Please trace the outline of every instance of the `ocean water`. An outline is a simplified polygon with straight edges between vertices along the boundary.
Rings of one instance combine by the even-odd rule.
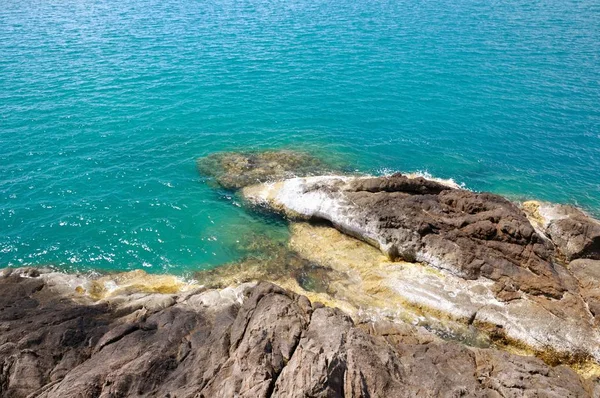
[[[0,8],[0,266],[52,265],[68,270],[123,270],[141,268],[151,272],[185,273],[239,259],[256,236],[285,239],[286,227],[283,221],[246,211],[233,193],[211,188],[195,169],[195,159],[218,150],[297,148],[336,158],[363,172],[420,171],[466,184],[469,189],[493,191],[516,199],[531,198],[575,204],[598,216],[600,212],[600,2],[596,0],[435,1],[371,0],[363,1],[195,0],[2,0]]]

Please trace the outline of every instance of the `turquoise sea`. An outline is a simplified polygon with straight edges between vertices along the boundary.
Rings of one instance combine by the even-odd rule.
[[[285,223],[245,211],[233,193],[210,187],[196,171],[195,159],[218,150],[289,148],[308,150],[365,172],[420,171],[466,184],[469,189],[493,191],[516,199],[533,198],[579,205],[595,215],[600,215],[600,0],[441,0],[437,1],[371,0],[215,0],[2,0],[0,8],[0,266],[53,265],[69,270],[122,270],[140,268],[153,272],[183,273],[232,261],[245,254],[244,245],[253,236],[285,237]]]

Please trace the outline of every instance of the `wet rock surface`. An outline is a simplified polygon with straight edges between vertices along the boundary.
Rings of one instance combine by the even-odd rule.
[[[0,397],[115,397],[138,396],[177,397],[415,397],[462,396],[485,397],[592,397],[600,391],[598,381],[581,377],[567,366],[550,367],[537,358],[514,355],[492,349],[475,349],[443,341],[425,331],[406,324],[383,322],[356,324],[340,310],[328,308],[269,283],[248,284],[218,290],[199,288],[177,293],[136,293],[132,291],[98,301],[82,298],[75,292],[59,291],[51,286],[58,274],[31,275],[21,270],[3,273],[0,282]]]

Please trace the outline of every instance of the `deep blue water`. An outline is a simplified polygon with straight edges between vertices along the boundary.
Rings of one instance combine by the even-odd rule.
[[[386,170],[421,171],[462,182],[471,189],[492,191],[516,198],[534,198],[575,204],[600,215],[600,0],[430,1],[219,0],[212,2],[188,0],[1,0],[0,15],[0,265],[52,264],[71,269],[119,270],[143,267],[149,271],[178,273],[231,261],[243,254],[239,247],[253,235],[285,236],[285,224],[246,212],[229,193],[208,187],[195,170],[195,158],[217,151],[287,147],[305,149],[341,159],[366,173]]]

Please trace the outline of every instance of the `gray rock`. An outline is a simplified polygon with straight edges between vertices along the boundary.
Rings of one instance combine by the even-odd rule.
[[[592,313],[596,320],[596,328],[600,323],[600,261],[596,260],[582,259],[572,261],[569,265],[569,269],[578,280],[580,289],[580,294],[584,299],[590,312]]]

